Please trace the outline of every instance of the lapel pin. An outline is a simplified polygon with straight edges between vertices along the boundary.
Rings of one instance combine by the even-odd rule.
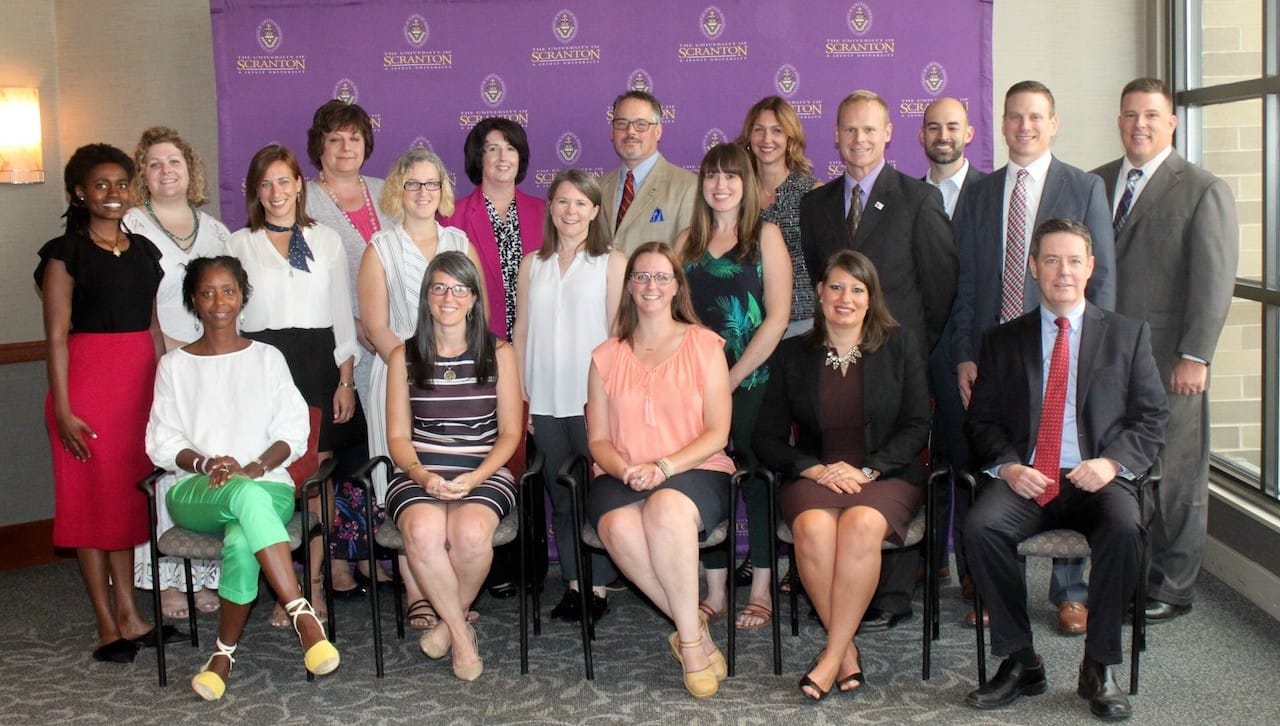
[[[878,201],[873,205],[875,209],[883,211],[882,210],[884,209],[884,205],[882,202]]]

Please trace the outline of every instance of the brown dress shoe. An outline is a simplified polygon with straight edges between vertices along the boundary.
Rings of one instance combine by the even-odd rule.
[[[1064,601],[1058,607],[1059,630],[1065,635],[1077,635],[1084,634],[1087,629],[1087,619],[1088,611],[1084,604],[1076,602]]]

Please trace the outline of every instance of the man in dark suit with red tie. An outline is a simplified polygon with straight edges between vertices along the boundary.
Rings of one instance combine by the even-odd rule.
[[[1127,718],[1131,712],[1126,693],[1117,685],[1111,667],[1122,662],[1121,629],[1126,606],[1139,580],[1145,532],[1137,496],[1138,477],[1151,467],[1159,452],[1168,415],[1167,400],[1151,349],[1148,324],[1099,309],[1084,298],[1094,266],[1089,229],[1077,221],[1054,218],[1035,229],[1029,249],[1030,268],[1040,293],[1039,307],[983,335],[978,373],[965,424],[973,458],[984,475],[984,487],[965,524],[965,541],[974,581],[991,614],[992,653],[1005,657],[995,676],[965,699],[972,706],[985,709],[1006,706],[1022,695],[1042,694],[1047,688],[1044,664],[1034,649],[1028,615],[1024,564],[1017,555],[1018,542],[1038,532],[1058,528],[1076,529],[1086,535],[1093,553],[1088,595],[1089,619],[1077,690],[1097,717],[1110,720]]]

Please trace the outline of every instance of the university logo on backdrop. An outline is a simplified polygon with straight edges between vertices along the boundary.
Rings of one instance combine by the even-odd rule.
[[[556,160],[560,162],[560,168],[539,168],[533,171],[531,175],[537,188],[547,190],[561,169],[577,167],[590,174],[601,176],[606,172],[603,168],[580,167],[577,162],[581,161],[583,146],[580,138],[574,131],[565,131],[555,140],[555,152]]]
[[[595,64],[601,62],[601,49],[599,45],[591,44],[581,44],[569,45],[578,34],[580,25],[576,15],[570,9],[562,9],[553,16],[550,28],[552,38],[561,45],[553,46],[532,47],[529,52],[530,64],[536,67],[545,66]]]
[[[946,69],[942,64],[936,61],[930,61],[922,67],[920,75],[920,88],[928,95],[917,97],[911,97],[903,98],[898,102],[897,109],[899,115],[905,118],[922,118],[927,107],[934,100],[946,89],[948,77]],[[967,98],[962,98],[961,101],[967,105]]]
[[[875,26],[874,17],[870,3],[866,2],[857,2],[850,5],[844,17],[843,30],[853,37],[829,38],[824,42],[824,53],[828,58],[883,57],[894,57],[896,42],[893,37],[876,37],[871,34]]]
[[[582,145],[578,136],[572,131],[563,133],[557,140],[556,145],[556,150],[558,158],[566,165],[573,165],[578,158],[582,149]]]
[[[787,100],[800,119],[821,119],[823,114],[823,100],[794,99],[800,87],[800,72],[796,67],[790,64],[783,64],[777,68],[774,74],[774,87],[778,94]]]
[[[486,117],[496,117],[508,119],[526,127],[529,122],[529,109],[514,109],[502,107],[508,96],[508,88],[503,78],[496,73],[489,73],[482,78],[479,87],[479,96],[483,105],[489,108],[485,110],[464,110],[459,113],[459,127],[464,130],[469,130]]]
[[[264,18],[257,25],[254,31],[254,40],[261,53],[236,54],[235,59],[235,68],[237,73],[243,75],[284,74],[303,74],[306,70],[306,56],[302,54],[282,54],[278,53],[284,46],[284,32],[280,23],[270,18]]]
[[[713,127],[706,132],[703,137],[702,144],[703,152],[708,151],[713,147],[720,144],[727,143],[729,140],[725,133],[722,129]]]
[[[704,61],[741,61],[748,57],[749,50],[747,41],[743,40],[728,41],[721,39],[729,25],[727,17],[721,9],[715,6],[707,6],[698,17],[698,28],[705,42],[695,42],[681,43],[677,48],[677,59],[681,62]]]
[[[435,153],[433,145],[427,137],[423,136],[417,136],[410,142],[409,149],[412,150],[421,150],[433,153]]]
[[[634,91],[653,94],[655,85],[652,75],[646,70],[642,68],[637,68],[629,73],[626,79],[625,91]],[[662,103],[661,122],[665,124],[676,120],[676,108],[674,103]],[[611,122],[613,118],[612,106],[606,106],[606,121]]]
[[[332,98],[339,100],[347,104],[358,103],[359,92],[355,83],[350,78],[341,78],[335,84],[332,91]]]
[[[426,18],[420,14],[412,14],[400,26],[402,39],[409,45],[407,49],[400,48],[384,51],[382,55],[382,69],[389,71],[414,71],[451,69],[453,65],[452,49],[438,49],[425,47],[431,35],[430,26]]]

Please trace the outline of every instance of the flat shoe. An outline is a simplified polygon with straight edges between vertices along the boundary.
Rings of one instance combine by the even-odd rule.
[[[735,625],[738,631],[754,631],[768,626],[773,616],[771,609],[759,603],[753,602],[749,602],[745,608],[739,612]],[[744,625],[743,622],[744,618],[754,618],[757,622]]]
[[[368,593],[367,588],[358,584],[349,589],[341,590],[335,588],[331,588],[331,594],[334,600],[350,600],[363,599]]]
[[[93,651],[93,658],[98,661],[124,664],[133,662],[137,654],[138,646],[136,642],[125,638],[121,638],[100,646]]]
[[[717,647],[712,653],[708,655],[712,672],[716,677],[718,682],[722,682],[726,680],[728,675],[727,662],[721,650]],[[678,631],[673,631],[668,638],[668,642],[674,659],[678,662],[683,663],[680,653],[680,644]]]
[[[133,639],[132,642],[140,648],[156,647],[158,643],[157,634],[157,630],[154,628],[143,635]],[[186,638],[187,634],[180,631],[174,626],[170,625],[164,625],[160,628],[166,643],[179,638]]]

